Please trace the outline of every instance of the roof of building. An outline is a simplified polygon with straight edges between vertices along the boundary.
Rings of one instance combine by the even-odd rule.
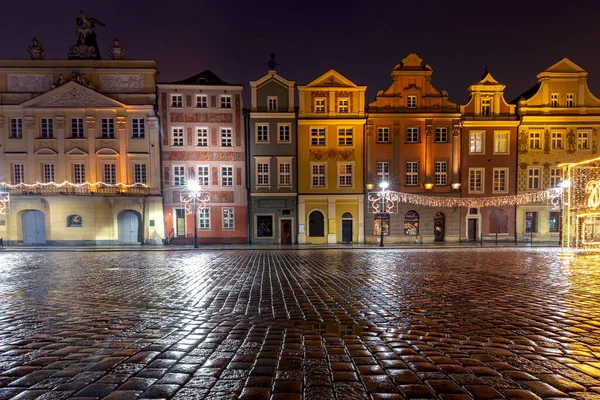
[[[509,102],[509,104],[518,104],[518,103],[522,98],[526,100],[534,96],[538,91],[540,87],[541,83],[538,82],[538,83],[523,93],[519,95],[514,99]]]
[[[241,84],[235,84],[224,81],[211,71],[210,70],[206,70],[195,75],[180,81],[166,82],[161,82],[158,84],[181,85],[197,85],[220,86],[244,86]]]

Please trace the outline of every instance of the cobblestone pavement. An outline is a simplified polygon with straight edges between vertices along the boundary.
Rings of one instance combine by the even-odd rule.
[[[28,252],[0,253],[0,399],[100,399],[168,398],[185,399],[505,399],[600,399],[600,257],[591,255],[568,259],[557,257],[558,249],[458,249],[438,250],[259,250],[151,252]]]

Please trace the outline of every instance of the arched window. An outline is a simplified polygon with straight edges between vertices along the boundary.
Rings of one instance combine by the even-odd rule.
[[[308,231],[310,237],[321,237],[325,236],[324,233],[324,215],[319,211],[314,211],[309,214],[309,233]]]
[[[489,224],[490,222],[489,233],[491,234],[496,233],[503,234],[508,233],[508,218],[507,214],[504,210],[500,209],[495,209],[490,215],[490,219]]]
[[[83,220],[81,216],[76,214],[72,214],[67,217],[67,227],[82,227],[83,225]]]
[[[417,235],[419,232],[419,213],[414,210],[410,210],[405,214],[404,221],[404,235]]]
[[[351,219],[353,218],[351,213],[347,212],[346,212],[342,215],[342,219]]]

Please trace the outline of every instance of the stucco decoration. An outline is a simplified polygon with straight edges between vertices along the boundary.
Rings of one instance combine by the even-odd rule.
[[[8,92],[29,92],[42,93],[51,90],[53,86],[52,75],[38,74],[8,74],[7,78],[8,80]]]
[[[518,146],[518,150],[519,154],[527,154],[528,152],[528,137],[527,132],[523,130],[524,131],[521,131],[519,135]]]
[[[27,129],[34,129],[35,125],[35,119],[32,117],[26,117],[24,120],[24,127]]]
[[[575,153],[576,149],[576,137],[574,131],[571,129],[567,135],[567,153],[571,154]]]
[[[126,117],[117,117],[116,120],[116,124],[118,129],[126,129],[127,127],[127,121]]]
[[[525,162],[521,162],[519,165],[519,167],[523,170],[527,169],[528,165],[529,164]]]
[[[191,113],[171,112],[169,115],[170,122],[187,122],[192,123],[196,122],[215,123],[233,123],[233,115],[230,113]]]
[[[550,132],[547,130],[545,130],[544,135],[544,154],[550,154],[550,143],[551,145],[550,136]]]
[[[342,150],[334,149],[310,149],[309,152],[310,161],[323,161],[328,160],[349,161],[353,161],[355,158],[355,153],[354,149],[346,149]]]
[[[133,75],[129,74],[127,75],[121,74],[123,75],[100,75],[100,91],[108,93],[138,93],[144,91],[144,75]]]
[[[180,161],[244,161],[244,152],[196,152],[192,151],[188,152],[182,151],[172,151],[168,152],[163,152],[163,160]]]
[[[74,87],[61,93],[57,94],[38,106],[62,107],[67,106],[114,106],[114,103],[108,99],[103,99],[97,95],[93,96],[85,90]]]
[[[54,120],[54,127],[57,129],[64,129],[65,125],[65,118],[63,117],[55,117]]]

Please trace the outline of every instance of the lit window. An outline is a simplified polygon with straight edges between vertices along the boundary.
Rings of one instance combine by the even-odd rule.
[[[525,215],[525,232],[528,233],[534,233],[538,232],[538,212],[526,212]]]
[[[550,176],[549,187],[551,188],[555,188],[559,187],[562,180],[562,172],[560,168],[550,168]]]
[[[221,178],[222,186],[230,187],[233,186],[233,167],[228,166],[225,166],[221,167]]]
[[[198,127],[196,133],[197,131],[196,145],[200,147],[207,147],[208,145],[208,128],[204,127]]]
[[[210,178],[209,171],[209,167],[207,166],[199,166],[197,170],[198,172],[198,184],[201,186],[209,186],[209,176]]]
[[[539,132],[530,132],[529,135],[529,146],[530,150],[537,150],[541,149],[541,133]]]
[[[210,228],[210,210],[207,206],[207,208],[202,208],[198,210],[198,229],[207,230],[211,229]]]
[[[83,118],[72,118],[71,121],[71,137],[74,138],[83,138],[84,136],[84,122]]]
[[[481,101],[481,115],[484,116],[490,116],[491,114],[491,99],[489,98],[482,98]]]
[[[325,128],[312,128],[311,131],[311,146],[324,146],[326,145]]]
[[[53,119],[49,118],[42,118],[41,121],[41,137],[44,138],[52,138],[54,137],[53,126]]]
[[[102,138],[115,138],[114,118],[102,118],[101,121],[101,134]]]
[[[348,113],[349,111],[349,101],[346,97],[346,99],[338,99],[338,113]]]
[[[171,107],[178,108],[184,107],[183,106],[183,98],[182,94],[171,94]]]
[[[341,146],[352,146],[353,144],[353,129],[351,128],[339,128],[338,131],[338,145]]]
[[[133,118],[132,121],[132,138],[145,138],[145,119],[143,118]]]
[[[180,128],[172,128],[172,146],[183,146],[184,144],[184,131],[182,127],[178,127]]]
[[[141,163],[137,163],[135,164],[134,165],[134,183],[146,184],[147,182],[146,164]]]
[[[278,124],[278,142],[283,143],[290,143],[291,141],[291,125],[289,124]]]
[[[410,161],[405,163],[406,171],[406,180],[405,184],[408,185],[418,185],[419,183],[419,162],[417,161]]]
[[[232,108],[232,100],[230,95],[221,95],[220,98],[220,108]]]
[[[446,185],[447,183],[447,169],[448,163],[445,161],[436,161],[435,164],[435,185]]]
[[[388,127],[379,127],[377,130],[377,142],[382,143],[389,143],[390,141],[390,128]]]
[[[578,149],[581,150],[589,150],[590,148],[589,133],[587,132],[578,132]]]
[[[560,227],[561,223],[560,218],[560,213],[558,212],[550,212],[549,215],[549,232],[560,232]]]
[[[537,167],[530,167],[528,170],[528,184],[527,188],[530,190],[539,190],[541,187],[541,168]]]
[[[472,154],[483,154],[484,152],[484,133],[482,132],[470,132],[469,137],[469,153]]]
[[[23,137],[23,122],[22,118],[11,118],[10,121],[11,121],[11,125],[10,138],[17,139],[22,139]]]
[[[207,95],[196,95],[196,108],[208,108]]]
[[[417,108],[417,96],[413,95],[409,95],[408,97],[407,95],[407,108]]]
[[[419,127],[407,127],[406,130],[406,143],[418,143],[420,139],[419,131]]]
[[[508,186],[508,168],[493,168],[493,193],[506,193]]]
[[[551,107],[558,107],[559,105],[559,98],[558,100],[559,95],[555,93],[554,93],[552,94],[551,95]]]
[[[435,142],[440,143],[447,143],[448,141],[448,128],[446,127],[436,127],[435,138]]]
[[[494,153],[497,154],[508,154],[509,152],[508,148],[509,140],[509,133],[507,132],[494,132]]]
[[[326,187],[326,176],[325,172],[326,168],[325,164],[313,164],[311,168],[311,186],[313,187],[322,188]]]
[[[232,145],[232,129],[230,128],[221,128],[221,146],[224,147],[231,147]]]
[[[103,182],[109,184],[116,184],[116,164],[114,163],[110,163],[108,164],[104,164],[104,167]]]
[[[223,224],[223,229],[227,229],[228,230],[233,229],[235,228],[234,219],[234,209],[232,208],[224,208],[222,209],[223,215],[223,220],[222,218]]]
[[[315,113],[324,113],[325,111],[325,98],[316,98],[314,103]]]
[[[174,166],[173,168],[174,174],[173,172],[174,180],[174,185],[177,186],[185,186],[186,182],[185,175],[185,167],[183,166]]]
[[[25,164],[20,163],[16,163],[12,165],[12,176],[11,178],[12,184],[20,184],[25,182],[24,165]]]
[[[258,124],[256,127],[257,131],[256,132],[256,141],[258,142],[267,143],[269,142],[269,138],[268,125],[266,124]]]
[[[563,145],[563,133],[561,132],[552,132],[551,141],[552,149],[559,150],[564,148]]]
[[[278,109],[278,97],[274,96],[271,96],[267,98],[268,104],[268,111],[277,111]]]
[[[570,93],[566,95],[566,107],[574,107],[574,94]]]
[[[82,184],[86,182],[85,164],[81,163],[77,163],[73,164],[73,183],[78,184]]]
[[[390,163],[388,162],[377,162],[377,183],[384,182],[389,182],[389,181],[390,175],[389,177]]]
[[[352,187],[353,185],[352,179],[353,177],[352,171],[353,165],[349,163],[342,163],[338,165],[338,179],[339,187]]]
[[[482,193],[484,192],[483,188],[483,184],[484,168],[469,168],[469,193]]]

